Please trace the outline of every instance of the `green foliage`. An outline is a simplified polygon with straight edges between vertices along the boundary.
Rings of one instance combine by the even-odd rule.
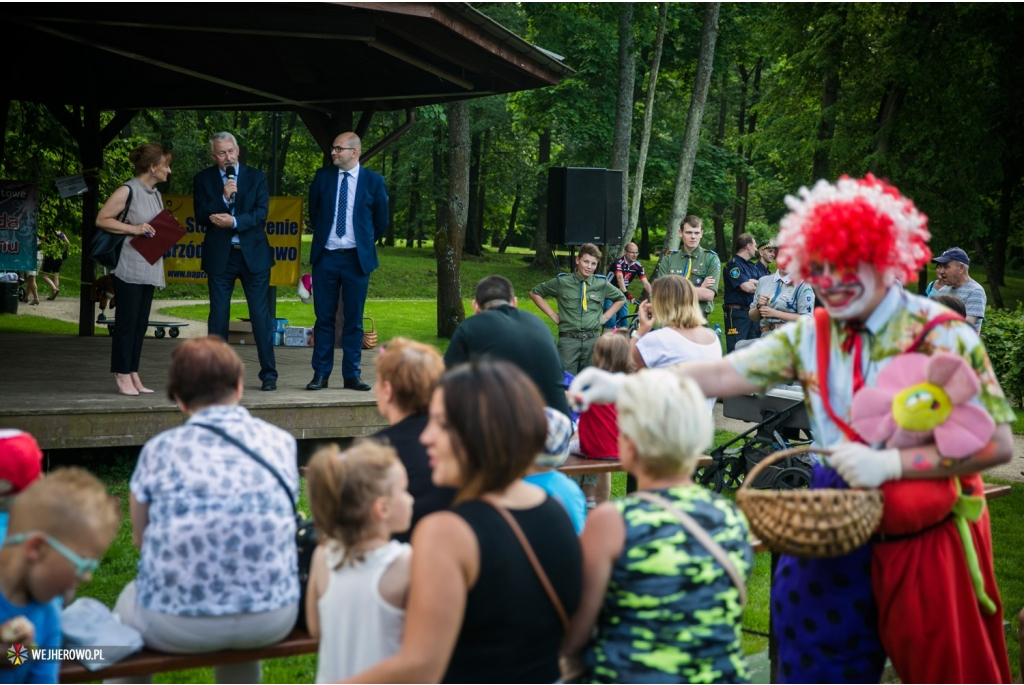
[[[982,329],[981,337],[992,363],[994,372],[1006,396],[1021,406],[1024,395],[1024,303],[1018,302],[1015,311],[999,310],[991,307],[987,310]]]

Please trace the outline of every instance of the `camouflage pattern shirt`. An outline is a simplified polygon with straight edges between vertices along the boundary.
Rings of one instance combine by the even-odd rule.
[[[740,636],[742,608],[738,591],[723,568],[697,541],[687,534],[672,514],[647,501],[628,496],[614,502],[626,525],[625,549],[614,563],[597,627],[598,632],[585,657],[593,682],[666,683],[724,683],[749,682]],[[723,547],[742,576],[747,579],[753,562],[746,519],[733,503],[700,486],[690,485],[654,491],[694,518]]]

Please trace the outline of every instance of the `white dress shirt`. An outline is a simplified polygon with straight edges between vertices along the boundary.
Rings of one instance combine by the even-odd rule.
[[[325,246],[327,250],[351,249],[356,247],[353,222],[353,216],[355,205],[355,197],[360,169],[360,165],[358,164],[347,172],[349,176],[348,181],[347,205],[345,234],[342,238],[337,237],[336,229],[338,217],[337,207],[342,183],[342,170],[338,169],[338,178],[336,194],[334,200],[335,211],[330,233]]]

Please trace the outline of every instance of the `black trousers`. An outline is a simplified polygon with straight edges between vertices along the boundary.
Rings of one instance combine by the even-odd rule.
[[[148,325],[155,286],[127,283],[112,274],[117,301],[115,324],[112,337],[111,372],[125,374],[139,371],[142,345]]]

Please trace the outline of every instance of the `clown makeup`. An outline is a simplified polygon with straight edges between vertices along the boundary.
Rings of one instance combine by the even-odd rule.
[[[837,270],[830,264],[812,263],[807,281],[813,288],[820,300],[824,303],[832,318],[840,320],[863,319],[874,309],[880,299],[879,293],[884,290],[878,272],[873,266],[863,263],[859,264],[856,270]]]

